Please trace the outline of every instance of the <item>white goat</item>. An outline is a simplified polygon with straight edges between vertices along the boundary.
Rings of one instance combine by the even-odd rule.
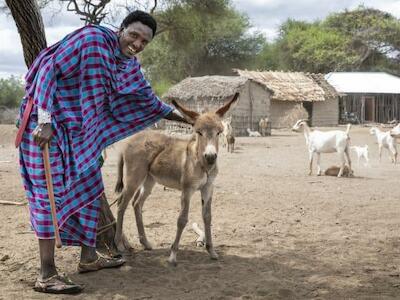
[[[391,133],[397,126],[390,131],[384,132],[377,128],[378,127],[373,127],[369,130],[371,135],[375,135],[377,139],[379,152],[379,161],[381,161],[382,148],[386,148],[390,151],[392,155],[391,159],[394,164],[396,164],[397,160],[397,152],[396,141],[394,137],[393,137]]]
[[[249,128],[247,128],[247,130],[249,137],[261,137],[261,134],[257,131],[253,131]]]
[[[299,132],[302,127],[303,129],[305,138],[309,153],[309,175],[313,174],[312,173],[313,153],[317,153],[317,165],[318,169],[317,174],[319,177],[321,174],[320,159],[320,153],[331,153],[336,152],[340,155],[341,163],[340,170],[337,176],[340,177],[342,176],[345,165],[345,155],[351,172],[351,161],[349,153],[349,145],[350,141],[349,132],[351,125],[348,123],[346,132],[338,130],[324,132],[316,130],[312,131],[306,122],[306,120],[298,120],[292,128],[293,131]]]
[[[354,151],[356,153],[358,160],[358,165],[359,165],[361,157],[362,159],[362,156],[365,160],[365,166],[369,165],[368,149],[368,145],[363,145],[365,146],[351,146],[350,149]]]

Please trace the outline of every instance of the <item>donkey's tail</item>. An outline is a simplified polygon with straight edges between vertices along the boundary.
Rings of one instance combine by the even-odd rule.
[[[124,186],[123,181],[123,168],[124,164],[123,153],[119,154],[118,161],[117,181],[115,187],[115,191],[116,193],[120,193],[123,189]]]

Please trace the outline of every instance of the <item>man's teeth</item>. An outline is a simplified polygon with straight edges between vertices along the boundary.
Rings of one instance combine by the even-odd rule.
[[[136,51],[130,46],[128,46],[129,51],[133,54],[136,54]]]

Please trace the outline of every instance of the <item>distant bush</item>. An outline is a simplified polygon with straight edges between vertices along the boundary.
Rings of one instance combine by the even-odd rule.
[[[23,97],[25,93],[24,86],[24,82],[20,79],[16,77],[12,76],[10,78],[4,79],[0,79],[0,107],[13,108],[17,108],[20,104]]]
[[[0,124],[15,124],[18,113],[18,108],[8,108],[4,106],[0,106]]]

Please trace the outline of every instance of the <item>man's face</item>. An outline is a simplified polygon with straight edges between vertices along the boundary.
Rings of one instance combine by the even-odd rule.
[[[120,29],[119,36],[119,42],[122,53],[128,57],[133,58],[137,53],[141,52],[152,39],[153,38],[152,29],[148,26],[140,22],[134,22],[129,25],[125,28]]]

